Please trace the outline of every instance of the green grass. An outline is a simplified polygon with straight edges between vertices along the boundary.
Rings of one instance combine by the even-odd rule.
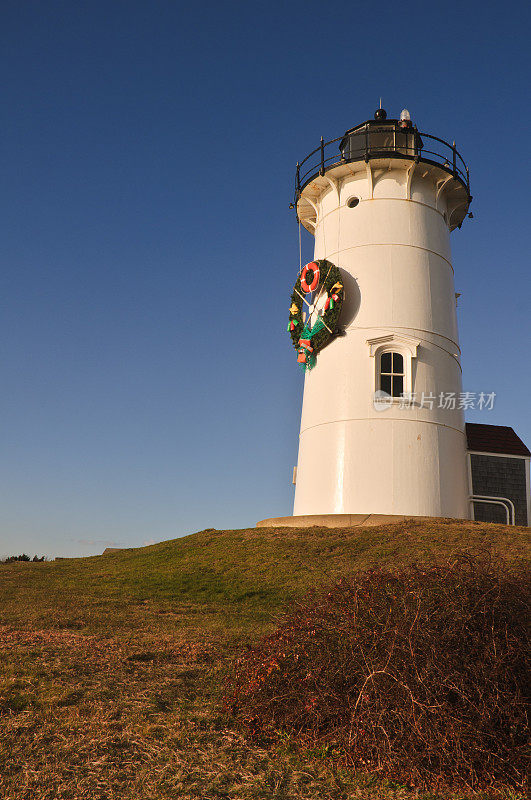
[[[441,520],[417,522],[413,520],[379,528],[207,531],[144,548],[121,551],[91,558],[0,565],[0,796],[7,800],[106,799],[222,798],[234,800],[283,799],[412,798],[429,796],[376,776],[351,775],[327,753],[299,753],[293,742],[283,741],[267,746],[247,741],[234,722],[220,713],[219,695],[225,670],[241,644],[265,632],[286,603],[311,588],[329,584],[337,577],[373,566],[448,559],[459,552],[487,552],[512,560],[526,559],[530,549],[528,529]]]

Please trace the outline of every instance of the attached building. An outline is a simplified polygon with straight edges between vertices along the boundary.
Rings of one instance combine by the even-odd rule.
[[[529,526],[531,522],[530,471],[531,452],[511,427],[471,423],[466,423],[470,484],[472,492],[472,500],[473,518],[478,521],[515,524],[521,526]]]

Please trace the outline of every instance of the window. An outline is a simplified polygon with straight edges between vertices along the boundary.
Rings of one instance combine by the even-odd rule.
[[[347,201],[346,204],[348,208],[354,208],[358,206],[359,202],[360,202],[358,197],[352,196],[354,197],[350,197]]]
[[[379,389],[394,397],[400,397],[404,390],[404,360],[403,355],[397,352],[383,352],[380,356],[380,372]]]
[[[420,341],[406,335],[390,333],[367,341],[370,357],[374,359],[374,377],[373,392],[382,391],[389,395],[397,401],[403,395],[409,396],[414,390],[414,368],[413,363],[416,358]]]

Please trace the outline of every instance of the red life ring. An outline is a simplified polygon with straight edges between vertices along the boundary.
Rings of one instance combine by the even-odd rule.
[[[317,262],[310,262],[303,268],[300,279],[301,285],[302,290],[306,293],[313,291],[317,288],[319,281],[320,274],[319,271],[319,266]],[[313,278],[311,283],[309,286],[306,280],[306,275],[310,270],[313,271]]]

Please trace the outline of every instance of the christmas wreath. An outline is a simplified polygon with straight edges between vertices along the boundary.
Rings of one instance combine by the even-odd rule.
[[[338,268],[327,260],[318,260],[308,264],[302,269],[292,292],[288,329],[294,346],[298,353],[298,361],[305,370],[315,366],[317,353],[323,348],[338,331],[338,324],[344,293],[342,276]]]

